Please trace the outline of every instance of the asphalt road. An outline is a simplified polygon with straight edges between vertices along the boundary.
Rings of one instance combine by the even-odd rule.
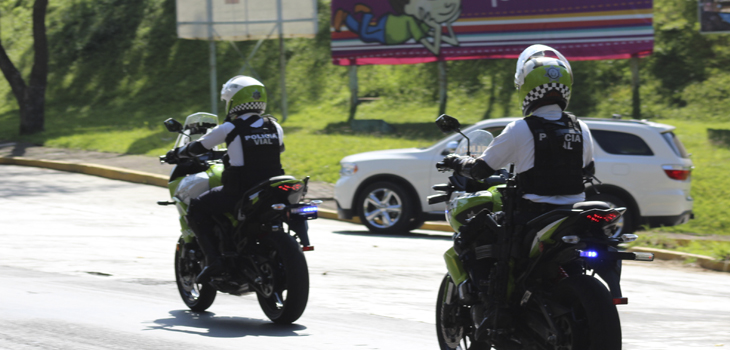
[[[311,282],[310,301],[302,318],[294,325],[283,327],[269,323],[252,295],[240,297],[220,294],[208,313],[190,313],[179,298],[174,281],[173,262],[174,245],[179,234],[175,208],[156,206],[155,201],[169,197],[166,189],[56,171],[18,166],[0,166],[0,297],[0,349],[168,349],[201,346],[211,349],[269,348],[276,349],[437,349],[433,314],[437,289],[445,269],[440,255],[450,246],[450,237],[440,232],[419,231],[408,236],[383,236],[367,234],[362,226],[322,219],[310,221],[310,236],[317,250],[307,253]],[[623,327],[624,349],[730,349],[730,274],[706,271],[657,262],[625,265],[623,289],[631,304],[619,307]]]

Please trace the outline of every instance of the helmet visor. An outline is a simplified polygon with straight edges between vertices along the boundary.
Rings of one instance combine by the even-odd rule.
[[[552,53],[558,59],[564,63],[570,75],[572,84],[572,70],[568,60],[557,50],[545,45],[537,44],[538,45],[533,45],[524,50],[519,57],[517,62],[514,82],[516,87],[520,87],[524,82],[525,75],[524,68],[525,63],[529,61],[531,58],[538,57],[542,57],[546,56],[546,52]]]

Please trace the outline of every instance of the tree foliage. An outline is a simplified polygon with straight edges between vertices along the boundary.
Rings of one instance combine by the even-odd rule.
[[[40,132],[44,130],[44,117],[45,97],[47,81],[49,55],[47,42],[45,20],[48,0],[36,0],[31,10],[33,46],[33,63],[28,82],[24,80],[20,71],[13,62],[3,46],[0,36],[0,69],[8,82],[19,107],[20,127],[19,134],[31,134]],[[1,4],[11,12],[22,13],[24,9],[22,2],[18,1],[13,6],[7,2]]]

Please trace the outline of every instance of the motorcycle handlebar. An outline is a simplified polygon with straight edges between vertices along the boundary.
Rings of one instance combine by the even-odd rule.
[[[178,162],[176,161],[168,160],[166,156],[164,155],[160,156],[159,157],[160,164],[161,163],[175,164]]]
[[[437,162],[436,165],[437,170],[441,172],[446,172],[452,170],[451,168],[447,166],[444,162]]]

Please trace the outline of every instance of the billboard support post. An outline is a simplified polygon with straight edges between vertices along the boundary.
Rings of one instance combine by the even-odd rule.
[[[218,101],[216,87],[217,89],[216,47],[213,35],[213,23],[212,19],[213,15],[212,4],[212,0],[207,0],[208,31],[209,49],[210,88],[211,104],[211,113],[217,115],[218,110],[217,101]]]
[[[446,62],[440,59],[437,63],[438,71],[439,93],[439,115],[445,114],[446,110],[447,100],[447,77]]]
[[[286,59],[283,32],[282,0],[277,0],[277,9],[278,31],[279,42],[280,60],[280,73],[281,95],[282,121],[286,121],[287,117],[287,105],[286,82]]]
[[[357,65],[349,65],[349,86],[351,94],[350,101],[350,110],[348,120],[348,124],[354,120],[357,108],[359,101],[359,91],[358,84]]]
[[[632,76],[632,118],[637,119],[641,119],[641,107],[640,92],[639,63],[639,56],[634,56],[630,58],[630,68]]]

